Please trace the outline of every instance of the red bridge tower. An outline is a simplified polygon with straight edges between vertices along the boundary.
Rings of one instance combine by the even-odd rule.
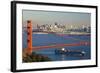
[[[32,22],[33,21],[29,20],[27,22],[27,51],[30,55],[32,52]]]

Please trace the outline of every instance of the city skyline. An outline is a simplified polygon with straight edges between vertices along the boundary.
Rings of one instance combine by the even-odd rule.
[[[32,20],[33,26],[34,27],[36,27],[37,23],[38,25],[42,25],[45,24],[52,25],[56,22],[61,25],[63,25],[67,26],[66,29],[69,28],[73,27],[71,26],[75,27],[79,27],[86,26],[86,27],[90,26],[91,19],[89,18],[91,18],[91,14],[90,13],[86,13],[72,12],[62,12],[48,11],[38,11],[34,10],[36,11],[32,10],[23,10],[23,15],[22,13],[23,19],[23,26],[27,25],[26,24],[27,19],[28,20]]]

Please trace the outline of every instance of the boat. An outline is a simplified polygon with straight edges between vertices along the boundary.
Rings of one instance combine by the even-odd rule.
[[[73,56],[83,56],[87,53],[85,51],[79,50],[71,50],[63,48],[59,49],[57,49],[55,50],[55,54],[61,54]]]

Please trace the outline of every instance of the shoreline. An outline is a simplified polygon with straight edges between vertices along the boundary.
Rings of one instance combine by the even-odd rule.
[[[55,34],[63,36],[66,35],[70,35],[68,36],[72,35],[76,35],[80,36],[84,35],[88,36],[92,35],[90,33],[82,34],[71,34],[61,33],[57,33]],[[47,33],[32,33],[35,34],[49,34]]]

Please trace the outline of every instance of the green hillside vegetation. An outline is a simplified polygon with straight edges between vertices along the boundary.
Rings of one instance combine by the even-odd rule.
[[[45,56],[38,54],[37,55],[34,51],[32,54],[28,55],[28,54],[25,56],[23,56],[23,63],[26,62],[40,62],[51,61],[51,59]]]

